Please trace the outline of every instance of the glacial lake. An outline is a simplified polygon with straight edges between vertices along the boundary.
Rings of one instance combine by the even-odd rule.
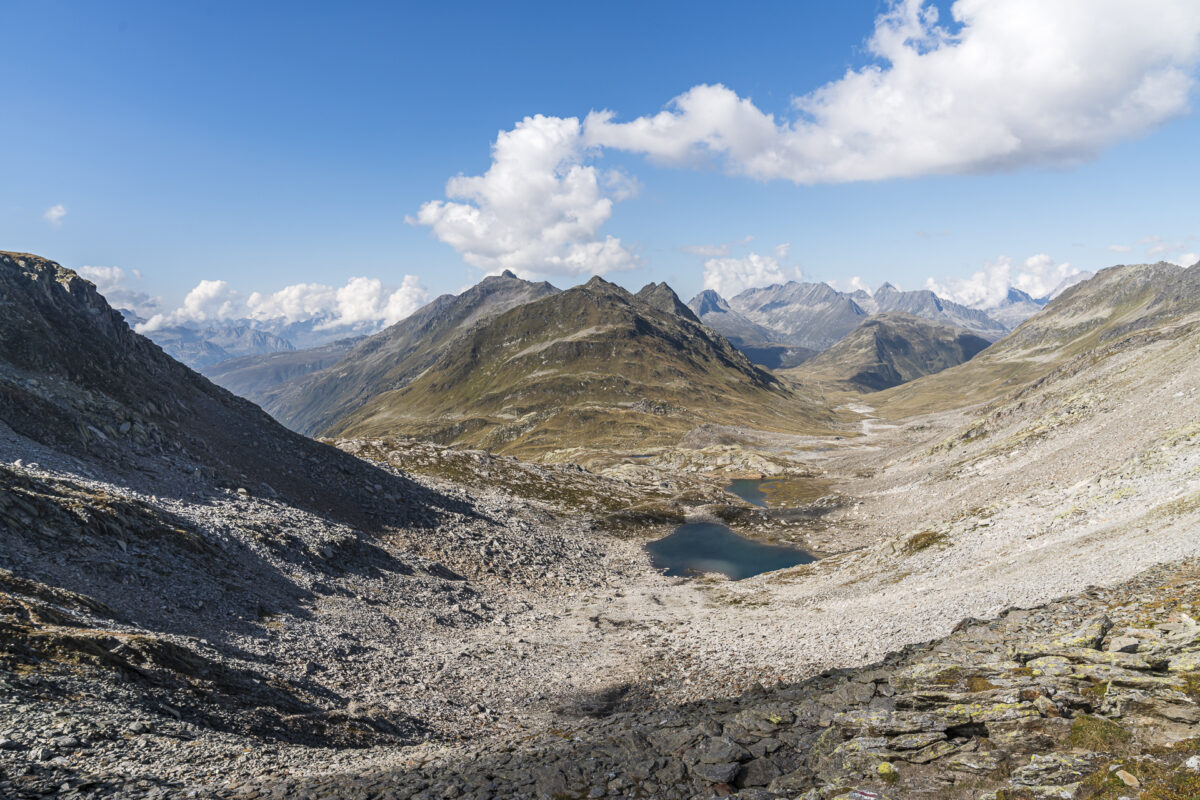
[[[831,481],[823,478],[782,476],[762,479],[734,479],[724,489],[753,505],[765,508],[769,506],[776,509],[785,508],[796,508],[812,502],[829,493],[832,486]]]
[[[739,580],[766,572],[812,562],[816,559],[806,551],[789,546],[764,544],[740,536],[727,527],[718,523],[698,522],[681,525],[670,535],[646,545],[654,567],[665,571],[668,576],[693,576],[706,572],[718,572],[734,580]]]
[[[760,507],[766,507],[766,497],[761,487],[764,481],[760,479],[734,479],[725,489],[747,502]]]

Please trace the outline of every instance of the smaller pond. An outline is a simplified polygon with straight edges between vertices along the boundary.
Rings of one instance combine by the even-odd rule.
[[[751,504],[762,507],[766,507],[766,496],[761,487],[764,481],[760,479],[734,479],[726,488],[726,490]]]
[[[706,572],[718,572],[734,580],[741,580],[761,573],[812,562],[816,559],[806,551],[788,546],[763,544],[740,536],[721,523],[686,523],[666,537],[646,545],[655,568],[665,570],[667,576],[693,576]]]
[[[793,508],[810,503],[828,494],[831,489],[831,482],[822,478],[796,477],[777,477],[762,479],[734,479],[725,487],[727,491],[756,506],[777,508]]]

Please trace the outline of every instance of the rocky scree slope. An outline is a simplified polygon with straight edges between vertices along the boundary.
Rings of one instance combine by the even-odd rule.
[[[803,682],[762,687],[737,697],[593,719],[581,716],[521,741],[509,741],[488,752],[452,751],[424,756],[402,770],[362,770],[222,788],[217,796],[245,799],[270,790],[301,798],[452,797],[572,798],[629,797],[700,798],[724,796],[754,800],[782,797],[810,800],[925,797],[982,798],[1189,798],[1200,789],[1200,626],[1192,616],[1200,606],[1200,570],[1192,563],[1155,571],[1112,589],[1095,589],[1028,610],[1009,610],[994,621],[964,620],[949,637],[903,649],[867,667],[831,670]]]
[[[263,407],[290,428],[308,434],[330,429],[335,423],[382,393],[402,388],[431,366],[451,346],[472,332],[474,328],[517,306],[557,293],[558,289],[545,282],[533,283],[524,281],[507,271],[501,275],[489,277],[459,296],[443,295],[405,319],[358,344],[334,365],[266,392]]]
[[[802,402],[773,376],[756,367],[723,338],[693,320],[652,306],[615,285],[596,277],[582,286],[511,309],[451,344],[427,371],[406,387],[379,395],[324,430],[323,435],[342,437],[409,435],[445,443],[462,443],[496,452],[553,459],[555,451],[584,445],[597,449],[630,449],[673,442],[696,425],[712,420],[797,428],[821,422],[822,412]]]
[[[968,361],[989,346],[991,342],[966,330],[932,322],[910,314],[893,312],[871,317],[835,345],[812,358],[800,367],[784,373],[800,380],[834,381],[853,390],[863,392],[879,391]]]
[[[253,405],[213,385],[131,330],[86,280],[54,263],[29,254],[0,253],[0,687],[0,756],[6,797],[41,796],[66,786],[123,798],[157,795],[183,780],[191,787],[211,785],[247,747],[299,746],[304,758],[320,761],[329,752],[302,748],[412,743],[476,730],[496,718],[470,708],[482,698],[511,714],[528,713],[531,662],[489,661],[452,685],[425,685],[459,650],[471,631],[531,615],[559,594],[603,585],[630,566],[598,542],[584,519],[559,520],[551,507],[490,489],[468,494],[445,481],[422,481],[290,432]],[[563,658],[537,661],[541,677]]]
[[[564,724],[500,752],[445,753],[401,771],[369,771],[286,783],[299,794],[393,792],[398,796],[710,796],[848,798],[869,790],[887,797],[1191,797],[1200,787],[1200,680],[1196,526],[1200,520],[1196,406],[1200,399],[1200,326],[1188,285],[1195,275],[1134,269],[1123,284],[1119,270],[1082,289],[1081,306],[1057,312],[1071,320],[1092,320],[1094,309],[1128,305],[1129,313],[1105,314],[1074,336],[1033,336],[1041,355],[1059,366],[1029,385],[1016,385],[987,408],[914,419],[836,452],[817,448],[797,458],[837,475],[842,492],[812,534],[830,558],[741,582],[698,584],[713,605],[664,634],[659,679],[669,683],[684,675],[704,702]],[[759,674],[805,674],[832,654],[858,654],[869,666],[723,700],[706,696],[704,688],[757,662]],[[956,625],[963,613],[997,620]],[[935,640],[886,656],[904,642]]]

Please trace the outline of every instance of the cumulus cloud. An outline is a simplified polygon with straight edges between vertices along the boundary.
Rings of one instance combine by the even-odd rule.
[[[240,310],[244,307],[239,294],[224,280],[207,280],[202,280],[185,296],[182,306],[170,312],[156,314],[136,328],[139,332],[148,333],[162,328],[190,323],[205,323],[225,321],[237,318]]]
[[[186,296],[181,306],[169,312],[155,314],[137,328],[139,332],[148,333],[167,327],[247,319],[258,322],[287,324],[315,321],[317,330],[349,326],[370,327],[392,324],[408,316],[429,300],[429,294],[415,275],[405,275],[399,287],[389,287],[377,278],[353,277],[341,288],[317,283],[294,284],[272,293],[253,292],[246,296],[235,290],[224,280],[202,280]]]
[[[1036,298],[1046,297],[1068,278],[1081,273],[1079,269],[1066,262],[1058,263],[1047,254],[1038,254],[1028,258],[1019,265],[1014,265],[1011,258],[1002,256],[993,261],[986,262],[983,268],[964,279],[949,278],[939,282],[931,277],[926,282],[926,287],[940,296],[968,306],[987,309],[997,306],[1004,300],[1010,287],[1014,287]]]
[[[591,112],[585,120],[584,141],[590,145],[643,153],[664,164],[687,166],[720,161],[728,172],[764,180],[784,179],[803,184],[885,179],[935,174],[984,173],[1032,165],[1069,165],[1092,157],[1112,143],[1139,136],[1187,110],[1200,50],[1200,7],[1192,0],[1056,0],[957,0],[950,9],[955,29],[940,26],[936,7],[921,0],[898,0],[878,17],[867,47],[877,61],[793,100],[795,119],[778,119],[723,85],[699,85],[673,99],[661,113],[618,123],[612,111]]]
[[[538,116],[524,118],[513,130],[501,132],[493,145],[491,166],[483,176],[457,176],[446,182],[447,201],[428,201],[408,223],[428,226],[436,237],[458,251],[467,263],[490,273],[508,269],[523,277],[598,274],[637,267],[639,259],[617,237],[599,235],[599,228],[611,217],[613,204],[637,191],[634,180],[616,171],[603,171],[585,162],[592,153],[583,143],[579,119]]]
[[[772,255],[762,255],[752,252],[741,258],[731,257],[710,259],[704,262],[704,288],[713,290],[724,297],[731,297],[746,289],[802,279],[802,271],[797,267],[783,267],[780,262],[786,259],[790,245],[785,243],[777,247]]]
[[[57,204],[48,208],[43,214],[43,219],[52,225],[56,226],[61,226],[63,219],[68,212],[65,206],[61,204]]]
[[[1130,252],[1133,248],[1129,245],[1117,244],[1110,244],[1106,249],[1111,252],[1120,253]]]
[[[75,271],[83,277],[92,282],[112,307],[127,310],[143,318],[151,316],[158,312],[162,300],[130,286],[131,282],[141,281],[142,276],[139,270],[125,270],[120,267],[98,266],[82,266]]]
[[[1191,267],[1200,261],[1200,254],[1194,252],[1190,252],[1179,255],[1177,258],[1169,260],[1174,264],[1181,267]]]
[[[791,108],[777,117],[722,84],[698,84],[668,102],[661,112],[621,122],[613,110],[592,111],[583,119],[536,115],[499,134],[492,147],[492,164],[482,176],[456,176],[445,184],[446,200],[428,201],[407,222],[429,227],[434,236],[457,250],[466,262],[488,273],[508,269],[525,276],[599,274],[638,266],[637,256],[617,238],[600,233],[616,202],[637,191],[637,182],[619,172],[601,170],[592,163],[607,148],[642,154],[659,163],[683,167],[722,166],[729,174],[807,184],[878,180],[941,174],[980,174],[1031,166],[1066,166],[1092,158],[1114,143],[1141,136],[1187,111],[1200,55],[1200,6],[1193,0],[955,0],[946,23],[930,0],[890,0],[865,43],[871,62],[792,100]],[[721,245],[696,245],[689,251],[712,259],[730,256]]]

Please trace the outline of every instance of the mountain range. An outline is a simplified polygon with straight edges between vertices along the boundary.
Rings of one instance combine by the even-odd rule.
[[[971,308],[944,299],[927,290],[901,292],[885,282],[873,295],[862,290],[846,293],[822,283],[790,283],[746,290],[727,301],[711,289],[702,291],[686,307],[727,338],[758,364],[771,368],[792,367],[837,341],[866,317],[877,313],[902,312],[961,327],[993,340],[1041,308],[1052,295],[1038,299],[1012,287],[1002,301],[984,308]],[[246,319],[164,325],[145,331],[146,321],[128,309],[120,309],[130,325],[138,327],[171,355],[196,369],[205,370],[234,359],[295,350],[315,350],[342,340],[364,338],[379,331],[379,323],[333,324],[328,318],[289,322],[282,319]],[[245,377],[246,363],[211,370],[215,375],[236,368]],[[1060,291],[1080,276],[1074,276],[1054,291]],[[313,359],[302,357],[297,364],[319,358],[315,353]]]
[[[339,341],[360,339],[377,332],[382,324],[372,321],[346,324],[325,318],[291,321],[282,318],[268,319],[235,319],[160,325],[147,330],[147,320],[129,309],[117,308],[130,326],[141,331],[174,358],[199,371],[237,358],[320,348]]]
[[[404,320],[354,345],[335,364],[283,384],[274,383],[275,373],[269,373],[266,380],[257,377],[254,392],[265,409],[293,429],[310,434],[327,429],[343,416],[359,408],[377,394],[403,387],[432,366],[443,353],[475,328],[510,309],[559,292],[547,282],[525,282],[506,270],[502,275],[489,277],[459,295],[442,295]]]
[[[940,298],[930,290],[901,291],[885,283],[871,295],[861,289],[850,293],[838,291],[827,284],[791,281],[766,287],[748,289],[726,300],[709,289],[693,298],[689,306],[705,324],[723,333],[743,349],[754,348],[762,351],[764,360],[773,361],[771,366],[788,367],[802,362],[807,355],[828,349],[872,315],[899,312],[958,327],[993,341],[1004,335],[1011,328],[986,313]],[[1013,299],[996,310],[1012,324],[1035,312],[1038,303],[1023,304],[1011,293]],[[780,353],[780,344],[797,349],[789,353]]]
[[[928,291],[901,292],[886,284],[872,294],[838,292],[826,284],[793,282],[744,292],[729,301],[707,290],[685,305],[666,283],[651,283],[633,295],[601,280],[564,293],[546,282],[531,283],[509,272],[492,276],[459,295],[443,295],[404,320],[372,336],[301,350],[250,355],[200,367],[212,380],[256,402],[287,426],[307,435],[346,436],[399,434],[551,458],[572,438],[566,432],[581,419],[608,420],[618,412],[628,425],[612,427],[630,444],[640,436],[661,445],[700,422],[722,424],[735,418],[773,427],[771,416],[792,414],[802,427],[817,420],[816,405],[783,398],[807,380],[860,392],[878,390],[970,359],[1005,328],[983,312],[945,301]],[[771,384],[768,401],[747,402],[737,414],[712,408],[707,396],[752,397]],[[755,367],[788,371],[824,351],[830,352],[811,369],[789,372],[790,389]],[[1042,306],[1014,289],[1005,308],[1011,319]],[[497,344],[541,341],[557,343],[530,354]],[[623,354],[624,367],[612,360],[627,347],[631,327],[646,351]],[[737,371],[738,379],[716,378],[711,370],[716,365]],[[585,347],[609,353],[602,365],[579,350]],[[652,408],[659,418],[644,425],[637,416]],[[698,390],[687,396],[674,388],[690,383]],[[523,307],[516,322],[498,319]],[[604,437],[589,437],[591,444],[612,446]],[[651,353],[658,361],[646,370]]]

